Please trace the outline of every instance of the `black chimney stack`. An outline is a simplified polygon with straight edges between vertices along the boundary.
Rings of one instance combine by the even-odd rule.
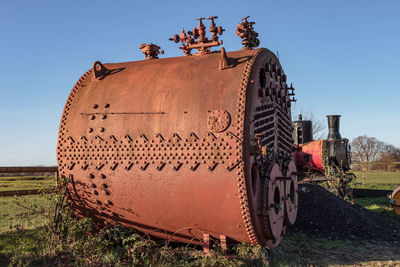
[[[340,119],[341,115],[327,115],[328,121],[328,125],[329,131],[327,140],[332,140],[341,139],[341,136],[339,131]]]
[[[313,141],[312,125],[312,121],[308,120],[302,120],[302,116],[300,113],[298,121],[294,121],[293,124],[293,134],[294,144],[298,145],[301,144],[305,144],[309,142]]]

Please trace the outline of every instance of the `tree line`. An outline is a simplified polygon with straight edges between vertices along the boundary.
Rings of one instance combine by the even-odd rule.
[[[365,169],[368,170],[386,170],[391,171],[400,170],[400,149],[392,145],[379,140],[374,137],[370,137],[363,135],[364,136],[359,136],[353,139],[351,143],[352,161],[352,169],[357,170]]]

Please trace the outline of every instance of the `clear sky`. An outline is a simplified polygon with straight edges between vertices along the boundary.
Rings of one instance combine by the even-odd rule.
[[[342,114],[341,135],[350,139],[366,134],[400,147],[400,89],[398,81],[400,70],[400,1],[337,0],[333,1],[310,0],[258,1],[95,1],[40,1],[0,0],[0,166],[39,165],[56,165],[56,143],[60,118],[67,96],[78,78],[97,60],[104,62],[136,61],[144,59],[138,48],[141,43],[152,42],[161,46],[167,53],[161,57],[182,56],[176,44],[167,40],[184,27],[188,30],[197,25],[196,18],[217,15],[217,23],[226,29],[222,38],[227,52],[242,48],[240,40],[235,34],[235,27],[242,17],[250,15],[260,36],[261,46],[278,53],[289,82],[293,82],[298,100],[295,108],[314,112],[320,119],[329,114]]]

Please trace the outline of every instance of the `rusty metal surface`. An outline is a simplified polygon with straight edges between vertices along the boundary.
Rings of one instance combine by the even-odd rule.
[[[203,55],[111,64],[95,63],[93,67],[81,77],[72,90],[65,105],[60,126],[57,151],[59,176],[69,180],[68,196],[70,204],[82,215],[92,216],[98,224],[120,223],[160,237],[188,243],[203,244],[203,236],[222,237],[235,241],[260,244],[271,247],[279,244],[287,225],[294,222],[297,211],[297,179],[296,168],[292,160],[292,142],[290,109],[291,99],[284,72],[276,56],[266,48],[256,50],[246,49],[233,52],[212,53]],[[221,62],[227,63],[228,68],[221,68]]]
[[[393,208],[395,213],[399,215],[400,215],[400,186],[398,186],[392,193],[389,197],[390,201],[390,205],[391,204]]]

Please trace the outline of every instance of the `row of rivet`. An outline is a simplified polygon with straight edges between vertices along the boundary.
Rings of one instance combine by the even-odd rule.
[[[253,224],[252,224],[246,189],[245,183],[244,166],[243,161],[240,162],[237,173],[239,200],[241,207],[242,216],[247,234],[251,243],[255,244],[258,243]],[[241,87],[239,93],[238,105],[237,112],[237,126],[236,133],[239,138],[243,141],[244,131],[244,126],[243,124],[245,112],[246,98],[249,82],[251,72],[251,68],[257,56],[263,49],[258,49],[252,54],[252,58],[247,62],[243,73]],[[241,146],[239,153],[243,153]]]
[[[139,139],[125,138],[118,142],[115,136],[109,137],[114,141],[102,141],[96,142],[92,140],[88,141],[87,138],[82,138],[83,141],[79,142],[70,137],[61,149],[62,154],[59,163],[64,166],[68,164],[70,170],[77,165],[81,165],[82,169],[87,170],[89,166],[94,166],[96,162],[101,165],[95,166],[97,170],[110,163],[110,168],[113,170],[127,162],[125,169],[129,170],[134,164],[142,166],[141,169],[147,169],[148,164],[157,164],[156,169],[161,170],[167,164],[179,165],[186,164],[191,164],[193,170],[200,164],[209,164],[208,169],[213,171],[218,164],[226,165],[226,169],[231,170],[236,166],[241,157],[239,150],[239,143],[228,132],[225,138],[222,136],[217,138],[213,135],[207,138],[189,140],[180,138],[151,140],[144,135],[140,135]],[[180,169],[175,166],[174,170]]]
[[[66,124],[71,106],[76,94],[77,94],[79,89],[85,86],[84,82],[87,77],[89,76],[92,69],[90,69],[81,76],[74,86],[69,95],[64,108],[62,116],[60,125],[58,141],[57,150],[57,161],[59,162],[61,161],[63,156],[62,153],[61,149],[62,143],[66,142],[65,137]],[[63,164],[58,164],[58,168],[59,174],[60,177],[64,176],[65,177],[66,175],[65,168],[66,167],[61,165]]]

